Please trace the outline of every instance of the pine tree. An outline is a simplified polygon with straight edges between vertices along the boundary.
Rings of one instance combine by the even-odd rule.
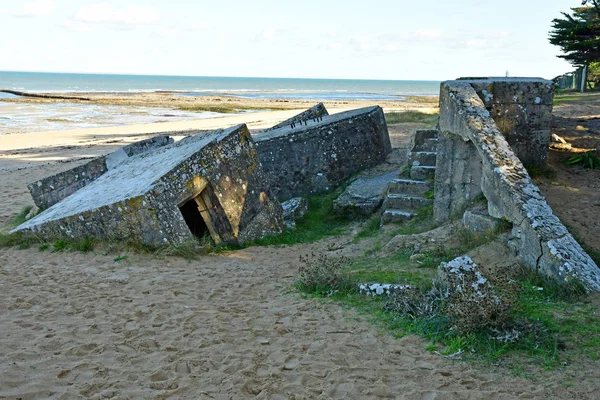
[[[593,62],[600,61],[600,0],[583,0],[582,7],[572,8],[572,15],[567,13],[562,13],[565,18],[557,18],[552,21],[552,26],[553,30],[550,33],[550,43],[559,46],[564,54],[558,56],[565,59],[575,66],[585,66]]]

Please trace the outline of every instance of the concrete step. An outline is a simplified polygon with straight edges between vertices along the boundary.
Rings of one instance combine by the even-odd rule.
[[[435,166],[436,164],[437,153],[430,151],[418,151],[414,152],[409,152],[409,166],[415,165],[428,166]]]
[[[433,138],[429,138],[425,139],[423,143],[415,143],[412,149],[411,148],[411,152],[435,152],[437,151],[438,139],[437,137]]]
[[[412,166],[410,170],[410,178],[413,180],[420,180],[427,181],[425,180],[435,179],[435,174],[436,166]]]
[[[388,190],[388,194],[404,194],[409,196],[420,197],[425,197],[425,194],[433,188],[432,184],[428,182],[405,179],[395,179],[390,182]]]
[[[392,209],[388,209],[383,212],[381,219],[381,224],[396,223],[400,223],[408,220],[418,215],[414,212]]]
[[[414,142],[417,143],[421,143],[426,139],[433,138],[437,138],[438,136],[438,131],[435,129],[419,129],[415,131]]]
[[[423,207],[433,203],[433,200],[421,197],[416,197],[408,196],[401,194],[389,194],[385,197],[383,208],[386,210],[390,209],[394,209],[408,211],[412,211],[417,210]]]

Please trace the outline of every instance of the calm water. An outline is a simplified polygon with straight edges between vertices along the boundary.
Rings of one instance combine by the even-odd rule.
[[[0,72],[0,88],[34,92],[138,92],[175,91],[187,96],[227,95],[248,98],[275,98],[323,100],[401,100],[404,96],[415,95],[438,95],[440,82],[436,81],[351,80],[328,79],[260,78],[170,76],[91,74],[45,73],[19,72]]]

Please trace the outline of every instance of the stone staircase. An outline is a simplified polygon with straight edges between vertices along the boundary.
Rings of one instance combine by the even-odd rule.
[[[415,217],[418,209],[433,203],[433,200],[425,195],[433,189],[432,181],[435,176],[438,136],[437,130],[417,130],[414,135],[408,159],[410,179],[395,179],[390,182],[383,204],[382,224],[402,222]]]

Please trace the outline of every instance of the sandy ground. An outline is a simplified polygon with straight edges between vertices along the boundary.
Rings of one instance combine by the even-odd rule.
[[[357,254],[364,250],[345,237],[311,244],[274,248],[256,247],[223,255],[203,257],[194,261],[95,250],[92,254],[40,252],[36,249],[0,249],[0,398],[19,399],[180,399],[503,399],[595,399],[600,385],[597,363],[577,364],[529,379],[512,376],[509,371],[448,360],[425,350],[426,342],[413,336],[397,339],[382,331],[365,317],[336,303],[304,298],[290,290],[298,267],[298,255],[340,246],[343,253]],[[188,129],[177,124],[100,130],[0,136],[0,223],[5,223],[24,206],[32,203],[25,184],[47,175],[71,168],[87,158],[102,154],[137,139],[145,138],[150,131]],[[259,129],[295,113],[281,111],[253,115],[250,127]],[[394,147],[405,146],[413,126],[406,124],[389,127]],[[208,129],[240,123],[239,116],[213,121],[202,121],[188,128]]]

